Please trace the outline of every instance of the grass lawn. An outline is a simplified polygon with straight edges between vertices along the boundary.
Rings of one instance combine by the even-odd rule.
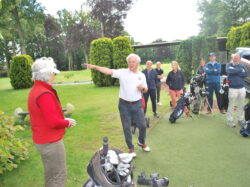
[[[179,119],[176,124],[169,124],[168,120],[169,114],[169,97],[166,93],[162,92],[162,102],[164,105],[158,108],[159,114],[163,117],[162,120],[156,120],[152,118],[151,102],[149,103],[147,116],[151,117],[154,126],[149,129],[148,134],[147,141],[153,151],[150,153],[141,152],[136,146],[136,151],[138,156],[134,162],[136,166],[135,174],[136,178],[140,171],[145,171],[147,175],[155,172],[170,178],[170,187],[248,187],[250,172],[247,167],[250,160],[249,138],[242,138],[239,134],[239,127],[233,129],[226,127],[226,122],[225,115],[216,114],[209,116],[201,115],[200,118],[194,117],[194,120],[185,118]],[[101,146],[103,136],[108,136],[110,140],[110,145],[121,149],[127,151],[120,121],[117,104],[118,100],[118,87],[100,88],[90,85],[68,85],[66,86],[55,86],[58,92],[62,105],[65,106],[69,102],[76,106],[76,110],[71,117],[77,120],[77,126],[68,130],[64,138],[64,142],[66,147],[68,175],[67,187],[72,187],[81,186],[87,178],[86,167],[91,157]],[[29,151],[30,155],[28,160],[21,162],[17,169],[10,172],[6,172],[0,176],[0,186],[7,187],[43,187],[43,167],[38,152],[32,144],[30,127],[28,125],[25,131],[17,134],[21,139],[30,143]],[[0,79],[0,109],[9,115],[13,115],[13,111],[18,107],[22,107],[26,112],[27,108],[27,96],[30,89],[16,90],[12,90],[7,77]],[[165,75],[169,72],[170,65],[164,65]],[[87,72],[79,70],[85,75]],[[136,137],[132,139],[136,144]],[[25,122],[28,123],[28,117]]]
[[[190,118],[180,118],[175,125],[168,122],[169,114],[166,114],[162,120],[150,133],[147,140],[150,144],[152,151],[150,154],[138,152],[138,157],[135,161],[136,169],[136,176],[140,171],[145,171],[147,175],[155,172],[159,173],[162,177],[167,176],[170,180],[170,187],[245,187],[249,187],[249,179],[250,173],[249,169],[250,157],[249,139],[241,137],[239,133],[239,126],[236,128],[230,128],[226,126],[226,122],[225,115],[219,114],[218,113],[214,115],[201,115],[200,118],[194,117],[194,121]]]
[[[119,87],[99,88],[92,85],[71,85],[67,86],[54,86],[58,92],[63,107],[69,102],[76,106],[76,110],[72,116],[78,123],[76,127],[67,130],[66,136],[64,138],[64,142],[66,147],[68,174],[67,186],[70,187],[81,186],[87,178],[86,167],[93,154],[101,147],[103,136],[108,136],[110,140],[110,144],[123,150],[127,151],[120,121],[117,104]],[[25,131],[17,134],[21,139],[30,143],[31,144],[29,148],[30,155],[28,160],[22,162],[17,168],[10,172],[7,172],[0,176],[0,186],[9,187],[15,186],[22,187],[38,187],[43,186],[43,167],[38,152],[32,144],[30,127],[28,125]],[[0,81],[0,109],[9,115],[13,115],[15,108],[22,107],[26,112],[27,108],[27,96],[30,89],[16,90],[12,90],[8,78],[2,78]],[[154,124],[156,120],[152,118],[153,115],[152,112],[151,107],[148,107],[148,116],[151,117],[153,122]],[[167,94],[162,93],[162,98],[163,102],[169,103]],[[166,108],[162,106],[158,108],[159,114],[164,115]],[[28,117],[25,122],[28,123]],[[136,143],[136,138],[134,138],[134,142]]]

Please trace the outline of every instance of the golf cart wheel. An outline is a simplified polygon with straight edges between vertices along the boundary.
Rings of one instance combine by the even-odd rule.
[[[148,129],[150,126],[150,118],[145,118],[146,122],[146,125]]]
[[[131,130],[132,134],[135,134],[136,130],[136,126],[131,126]]]

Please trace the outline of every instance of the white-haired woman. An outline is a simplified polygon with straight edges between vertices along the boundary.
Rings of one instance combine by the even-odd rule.
[[[110,75],[114,78],[119,79],[120,83],[119,106],[119,111],[125,137],[126,142],[130,153],[136,158],[136,152],[135,154],[134,146],[132,141],[131,126],[132,120],[134,121],[139,129],[138,145],[145,151],[149,153],[150,149],[145,142],[146,134],[146,124],[143,111],[142,110],[142,93],[146,93],[148,89],[145,76],[142,72],[138,71],[138,68],[141,60],[139,56],[135,54],[130,54],[126,59],[128,64],[128,68],[120,69],[111,69],[104,67],[97,66],[95,65],[87,64],[87,69],[94,69],[108,75]]]
[[[34,84],[30,91],[28,99],[28,109],[30,114],[30,118],[32,133],[33,141],[35,146],[38,150],[40,152],[44,167],[45,179],[45,187],[63,187],[65,183],[67,177],[67,173],[65,155],[65,150],[64,145],[62,139],[65,133],[65,128],[77,125],[75,119],[64,118],[62,110],[58,96],[52,85],[56,74],[60,73],[60,71],[56,69],[56,65],[52,58],[43,57],[36,60],[32,66]]]

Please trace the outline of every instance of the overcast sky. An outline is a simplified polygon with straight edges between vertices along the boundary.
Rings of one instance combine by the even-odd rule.
[[[199,20],[200,16],[197,10],[197,0],[136,0],[128,14],[124,24],[126,32],[127,30],[131,36],[134,37],[135,41],[140,42],[145,44],[150,43],[156,39],[161,38],[168,41],[172,41],[178,39],[185,39],[191,36],[197,35],[199,31]],[[47,9],[46,12],[50,14],[55,15],[57,11],[64,8],[71,11],[79,10],[84,1],[85,0],[36,0],[39,2]]]

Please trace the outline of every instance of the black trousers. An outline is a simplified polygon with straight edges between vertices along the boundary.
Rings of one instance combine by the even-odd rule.
[[[145,107],[144,112],[146,115],[147,108],[147,104],[149,96],[150,96],[151,101],[152,105],[152,109],[155,114],[156,112],[156,89],[149,89],[147,93],[144,94],[145,103]]]

